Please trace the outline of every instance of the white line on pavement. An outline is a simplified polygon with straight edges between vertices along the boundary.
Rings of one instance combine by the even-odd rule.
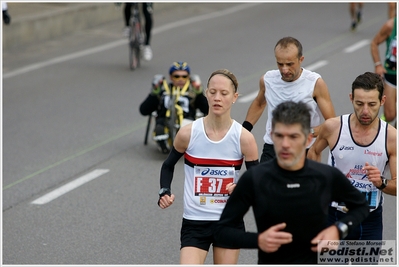
[[[324,60],[320,60],[322,61],[315,62],[315,63],[310,65],[304,68],[311,71],[315,71],[315,70],[320,68],[328,64],[328,61]]]
[[[113,48],[121,45],[126,44],[127,40],[119,40],[114,42],[88,49],[74,53],[44,61],[26,66],[7,73],[3,75],[3,79],[9,78],[22,74],[42,68],[67,61],[77,58],[79,58],[87,55],[92,54]]]
[[[237,101],[240,103],[245,103],[251,101],[256,98],[256,97],[258,93],[258,91],[255,91],[239,98],[238,99]]]
[[[2,79],[6,79],[35,70],[48,66],[67,61],[77,58],[92,54],[113,48],[119,46],[128,44],[126,39],[115,41],[107,44],[63,56],[44,61],[34,64],[29,65],[4,74]],[[185,19],[164,25],[153,29],[152,34],[157,34],[165,31],[197,22],[207,20],[213,18],[222,16],[240,11],[260,4],[258,3],[253,3],[251,4],[245,4],[232,7],[224,10],[198,16],[187,19]]]
[[[362,40],[348,47],[343,50],[344,53],[351,53],[365,46],[370,44],[370,40],[365,39],[363,40]]]
[[[255,91],[239,98],[238,101],[240,103],[244,103],[254,100],[258,93],[258,91]],[[324,60],[320,60],[322,61],[314,62],[316,63],[310,65],[304,68],[313,71],[324,66],[328,64],[328,61]]]
[[[31,201],[32,204],[41,205],[45,204],[59,197],[80,186],[110,171],[107,169],[97,169],[93,171],[79,178],[78,178],[71,182],[62,186],[39,198],[32,202]]]

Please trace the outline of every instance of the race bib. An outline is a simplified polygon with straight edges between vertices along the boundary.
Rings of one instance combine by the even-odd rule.
[[[380,192],[373,184],[373,183],[367,180],[361,180],[348,178],[352,185],[362,193],[365,197],[369,205],[371,211],[377,208],[379,204]]]
[[[367,180],[363,180],[348,178],[352,185],[353,186],[361,192],[365,197],[369,206],[370,212],[373,211],[378,208],[380,201],[381,195],[381,191],[376,188],[371,182]],[[331,206],[334,207],[343,212],[347,212],[348,210],[345,205],[345,203],[341,203],[333,202]]]
[[[194,166],[194,196],[228,196],[228,190],[226,190],[226,185],[230,183],[234,182],[235,172],[234,167],[202,167]]]

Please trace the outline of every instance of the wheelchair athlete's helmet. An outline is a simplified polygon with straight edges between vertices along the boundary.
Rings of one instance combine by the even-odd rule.
[[[181,70],[187,71],[189,75],[190,73],[190,68],[187,63],[188,62],[177,61],[179,62],[174,62],[171,66],[169,70],[169,74],[171,75],[174,71]]]

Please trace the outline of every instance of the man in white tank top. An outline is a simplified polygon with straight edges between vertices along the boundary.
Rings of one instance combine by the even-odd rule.
[[[286,101],[303,102],[307,104],[311,113],[311,131],[314,138],[309,147],[313,144],[315,137],[317,137],[322,118],[326,119],[334,117],[335,113],[328,89],[326,84],[319,74],[305,69],[301,67],[304,57],[302,54],[302,45],[298,40],[292,37],[286,37],[279,40],[274,49],[278,70],[270,70],[260,78],[259,85],[259,91],[257,96],[249,107],[243,126],[250,131],[261,116],[267,105],[267,113],[266,132],[264,136],[264,146],[260,161],[266,161],[275,157],[275,154],[271,137],[271,130],[272,112],[278,104]]]
[[[367,72],[358,76],[352,84],[352,91],[350,98],[354,108],[354,113],[326,120],[320,130],[319,135],[308,153],[308,158],[320,161],[322,151],[328,146],[331,152],[328,160],[329,164],[336,167],[342,171],[356,188],[364,194],[369,204],[370,214],[360,226],[357,231],[347,237],[348,240],[382,240],[382,213],[383,193],[396,196],[396,176],[397,160],[396,155],[397,139],[397,129],[378,118],[378,114],[381,106],[385,103],[386,97],[383,93],[384,89],[382,80],[378,74]],[[332,223],[342,217],[347,210],[344,203],[337,203],[333,202],[329,211],[329,221]],[[389,180],[386,175],[390,169],[391,176]]]

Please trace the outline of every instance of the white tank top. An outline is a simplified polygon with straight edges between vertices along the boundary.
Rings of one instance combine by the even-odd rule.
[[[212,141],[206,135],[202,117],[192,123],[191,137],[186,151],[184,155],[185,161],[184,168],[185,172],[184,195],[184,209],[183,218],[191,220],[203,220],[214,221],[219,220],[221,214],[229,196],[225,186],[231,182],[237,182],[239,175],[239,171],[243,163],[243,156],[240,145],[240,138],[242,129],[242,125],[235,121],[233,121],[232,125],[225,136],[219,141]]]
[[[373,141],[367,145],[361,145],[356,143],[352,136],[352,133],[349,126],[350,114],[341,115],[341,127],[337,142],[331,150],[328,164],[337,168],[342,171],[355,187],[365,195],[369,203],[370,211],[372,211],[376,209],[382,201],[382,195],[381,190],[377,189],[366,177],[366,171],[362,169],[367,161],[371,165],[376,166],[380,171],[383,176],[389,167],[388,162],[387,141],[387,123],[379,119],[379,130]],[[337,209],[341,210],[342,205],[338,205],[336,202],[331,205],[338,208]]]
[[[267,103],[267,112],[268,117],[266,125],[266,131],[264,138],[265,143],[269,144],[273,144],[271,137],[272,121],[272,111],[281,103],[290,100],[296,102],[302,101],[304,103],[309,107],[311,116],[311,127],[318,126],[321,122],[322,115],[317,104],[313,98],[314,89],[316,82],[321,76],[314,72],[302,68],[301,76],[296,80],[292,82],[286,82],[281,79],[281,74],[279,70],[272,70],[267,72],[264,76],[264,82],[266,90],[265,95]],[[309,146],[309,147],[314,143],[315,137]]]

